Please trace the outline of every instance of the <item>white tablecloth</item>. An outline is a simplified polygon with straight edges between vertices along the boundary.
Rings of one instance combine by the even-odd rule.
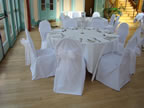
[[[85,58],[88,71],[93,74],[97,69],[98,62],[102,55],[110,52],[116,50],[118,41],[118,36],[115,34],[110,34],[103,32],[105,31],[99,30],[95,30],[91,28],[87,29],[85,29],[63,30],[62,29],[55,31],[50,32],[47,36],[47,41],[51,40],[52,45],[55,49],[56,48],[56,44],[62,39],[65,38],[69,38],[80,41],[83,47],[83,53]]]

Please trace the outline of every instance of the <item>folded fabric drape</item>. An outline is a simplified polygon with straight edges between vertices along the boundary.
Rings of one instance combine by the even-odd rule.
[[[25,48],[25,63],[26,65],[30,65],[31,63],[30,50],[29,43],[27,39],[26,41],[23,37],[20,41],[21,43]]]
[[[78,95],[82,95],[83,90],[84,86],[85,76],[86,72],[85,71],[85,63],[84,58],[82,53],[82,49],[80,43],[78,41],[70,39],[63,39],[57,44],[56,48],[57,62],[57,66],[55,75],[54,84],[54,92],[59,93],[69,94]]]

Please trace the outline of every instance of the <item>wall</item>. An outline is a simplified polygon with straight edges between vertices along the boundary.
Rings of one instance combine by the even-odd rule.
[[[86,0],[75,0],[75,4],[74,8],[75,6],[75,11],[82,11],[83,13],[84,9],[84,1]]]
[[[24,23],[26,28],[28,24],[27,13],[27,9],[26,0],[24,0]]]
[[[71,0],[63,0],[64,6],[63,10],[64,9],[63,11],[71,11]]]
[[[107,0],[95,0],[94,3],[95,4],[94,7],[94,11],[95,11],[99,12],[102,17],[103,17],[104,13],[103,15],[103,11],[105,6],[105,1]]]
[[[56,5],[56,18],[58,21],[60,14],[60,13],[61,9],[60,11],[61,7],[60,4],[61,0],[57,0]]]
[[[33,4],[34,16],[35,21],[38,21],[38,0],[33,0]]]

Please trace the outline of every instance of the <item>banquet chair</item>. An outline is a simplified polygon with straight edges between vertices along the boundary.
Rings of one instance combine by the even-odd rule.
[[[67,20],[71,19],[68,15],[64,15],[64,13],[61,13],[60,18],[62,24],[62,28],[65,28]]]
[[[110,31],[108,32],[112,33],[116,32],[117,27],[119,24],[118,18],[114,23],[114,25],[111,25],[109,24],[104,27],[104,29]]]
[[[68,11],[67,13],[66,11],[66,16],[70,17],[68,18],[73,18],[73,12],[72,11]]]
[[[128,48],[124,48],[126,49],[121,53],[119,54],[118,52],[112,53],[107,54],[102,56],[100,61],[99,63],[98,70],[96,76],[96,80],[100,81],[100,82],[109,87],[115,90],[120,91],[120,87],[121,88],[127,83],[130,81],[130,70],[129,72],[130,64],[130,52]]]
[[[136,56],[140,55],[141,51],[141,47],[140,49],[141,45],[140,47],[141,41],[139,41],[139,40],[141,33],[141,28],[138,28],[135,32],[131,39],[129,40],[128,41],[127,46],[126,47],[130,49],[131,53],[130,55],[131,59],[130,60],[130,74],[134,74],[136,70]]]
[[[60,20],[64,20],[65,15],[63,14],[65,13],[61,13],[60,16]]]
[[[35,48],[33,42],[27,29],[25,29],[26,36],[27,40],[23,39],[22,38],[21,42],[24,46],[25,48],[25,52],[27,53],[25,58],[29,61],[30,69],[32,73],[32,80],[36,80],[42,78],[46,78],[52,76],[54,76],[56,69],[56,56],[54,50],[50,48],[37,50]]]
[[[117,30],[116,29],[116,33],[119,37],[118,36],[119,41],[118,46],[117,48],[119,52],[123,52],[126,39],[126,38],[128,35],[129,31],[129,27],[127,23],[121,23]]]
[[[115,18],[115,14],[112,14],[111,18],[110,19],[109,25],[114,25]]]
[[[114,20],[114,24],[116,22],[121,23],[119,22],[120,16],[117,16],[115,22]]]
[[[100,17],[100,13],[98,12],[94,12],[92,16],[93,17]]]
[[[83,90],[84,86],[85,76],[86,73],[85,68],[85,63],[84,58],[82,52],[82,48],[79,42],[75,40],[64,38],[66,39],[61,40],[57,45],[56,48],[57,62],[57,66],[54,81],[54,92],[59,93],[69,94],[78,95],[82,95]]]
[[[82,17],[81,12],[75,11],[76,12],[72,12],[72,18],[77,18]]]
[[[41,38],[41,49],[44,49],[48,47],[52,47],[51,46],[50,42],[47,42],[46,37],[47,37],[47,33],[51,31],[51,27],[50,23],[46,20],[44,20],[40,22],[39,26],[39,30]],[[49,44],[49,45],[48,46],[48,44]]]
[[[63,28],[65,29],[69,29],[76,28],[78,27],[77,20],[71,18],[69,19],[65,19]]]
[[[117,33],[119,36],[119,42],[123,45],[124,45],[126,38],[129,32],[129,27],[127,23],[121,23],[117,31]]]
[[[144,17],[144,14],[142,13],[138,13],[135,18],[134,20],[134,24],[137,20],[138,21],[142,22]]]
[[[94,17],[96,18],[93,18],[89,26],[97,29],[104,29],[105,25],[107,24],[105,20],[103,20],[99,17]]]

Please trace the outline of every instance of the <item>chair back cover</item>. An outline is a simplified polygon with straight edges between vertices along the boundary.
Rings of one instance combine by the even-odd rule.
[[[73,94],[76,95],[82,95],[84,85],[85,77],[85,63],[83,57],[82,50],[81,46],[79,42],[71,39],[64,39],[58,43],[56,47],[57,62],[57,66],[55,75],[54,84],[54,91],[57,93]]]
[[[141,34],[141,28],[138,28],[134,34],[131,38],[130,41],[129,39],[126,47],[133,50],[138,44],[139,46],[140,41],[139,43],[139,39]]]
[[[113,26],[113,28],[111,32],[114,32],[112,33],[116,32],[117,28],[119,24],[119,21],[116,21]]]
[[[60,16],[60,20],[64,20],[65,15],[63,14],[65,13],[61,13]]]
[[[115,22],[118,22],[119,24],[119,20],[120,16],[117,16]]]
[[[128,81],[129,83],[130,77],[130,73],[129,69],[130,61],[130,53],[129,49],[123,49],[125,50],[121,53],[123,54],[114,53],[110,53],[103,56],[102,56],[101,60],[99,64],[98,71],[96,77],[97,80],[101,82],[107,86],[119,91],[120,91],[120,88],[124,86]]]
[[[37,57],[37,55],[36,50],[30,35],[27,29],[25,29],[25,31],[27,39],[29,42],[31,52],[31,56],[35,58]]]
[[[93,17],[100,17],[100,13],[98,12],[94,12],[92,16]]]
[[[105,27],[106,21],[102,20],[100,17],[96,17],[94,18],[93,18],[90,25],[91,27],[103,29]]]
[[[68,11],[67,13],[66,11],[66,15],[70,18],[73,18],[73,12],[72,11]]]
[[[134,20],[134,22],[138,21],[142,21],[144,17],[144,13],[138,13]]]
[[[60,18],[60,19],[62,23],[62,27],[65,28],[67,20],[71,18],[69,16],[64,14],[65,13],[61,13]]]
[[[111,14],[113,15],[111,16],[109,24],[112,25],[114,25],[115,18],[115,14]]]
[[[46,37],[47,33],[51,31],[51,27],[50,23],[46,20],[42,21],[41,21],[39,25],[40,36],[41,36],[42,41],[46,40]]]
[[[136,56],[141,54],[141,49],[139,47],[139,38],[141,34],[141,28],[138,28],[132,37],[128,42],[127,46],[126,47],[128,50],[129,48],[131,53],[130,54],[130,61],[131,59],[130,64],[130,74],[134,74],[135,73],[136,65]]]
[[[75,12],[72,12],[72,18],[76,18],[81,17],[81,12],[77,12],[79,11]]]
[[[69,18],[71,19],[65,19],[63,28],[67,29],[70,28],[77,28],[78,27],[77,20],[73,19]]]
[[[129,32],[129,27],[127,23],[121,23],[117,31],[118,36],[119,34],[119,39],[120,43],[124,44],[127,36]]]

